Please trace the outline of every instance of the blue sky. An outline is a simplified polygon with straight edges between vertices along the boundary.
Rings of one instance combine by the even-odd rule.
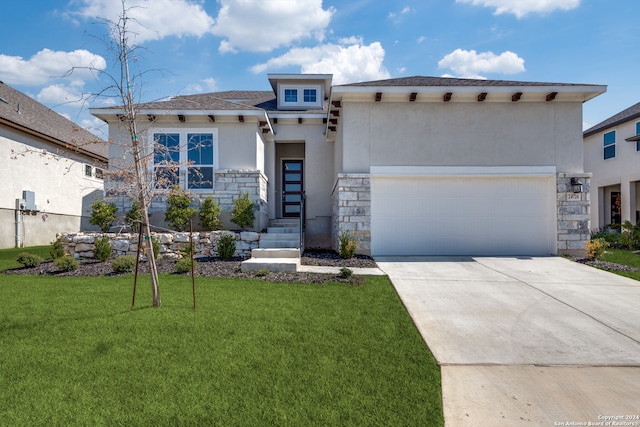
[[[145,102],[177,95],[237,89],[270,90],[266,73],[332,73],[335,84],[419,75],[596,84],[608,85],[608,92],[584,104],[583,126],[587,128],[640,101],[640,32],[637,25],[640,8],[637,0],[402,0],[395,2],[380,0],[127,0],[131,16],[138,21],[136,44],[139,48],[136,66],[146,73],[140,95]],[[117,19],[122,0],[28,0],[3,3],[0,19],[0,80],[27,94],[106,139],[106,128],[88,113],[88,108],[109,105],[109,101],[87,98],[107,83],[86,70],[64,76],[71,67],[93,67],[110,72],[117,63],[100,40],[109,39],[101,19]]]

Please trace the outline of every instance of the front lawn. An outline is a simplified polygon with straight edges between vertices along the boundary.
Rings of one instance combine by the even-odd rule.
[[[635,268],[640,269],[640,254],[634,253],[633,251],[620,249],[616,249],[608,248],[601,258],[602,261],[618,264]],[[632,278],[636,280],[640,280],[640,272],[636,271],[609,270],[615,273],[624,276]]]
[[[167,275],[161,277],[162,308],[152,308],[148,279],[139,284],[136,308],[131,310],[132,277],[61,277],[0,275],[0,419],[3,425],[230,425],[235,426],[292,425],[366,425],[443,426],[440,371],[386,277],[367,277],[363,287],[332,283],[324,285],[277,284],[249,279],[197,278],[197,310],[193,311],[190,277]]]

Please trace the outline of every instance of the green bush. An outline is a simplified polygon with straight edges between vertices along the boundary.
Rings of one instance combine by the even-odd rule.
[[[236,246],[235,236],[230,233],[223,233],[217,242],[217,250],[219,257],[223,260],[228,260],[232,258],[235,254]]]
[[[182,274],[186,273],[191,272],[192,265],[191,264],[191,258],[189,257],[184,257],[180,259],[175,263],[175,268],[176,272]],[[193,266],[194,270],[197,266],[197,263],[194,259]]]
[[[340,256],[344,259],[349,259],[354,257],[357,249],[357,243],[350,231],[341,231],[339,237],[339,250]]]
[[[352,270],[346,267],[342,267],[340,270],[339,275],[340,278],[344,279],[348,279],[352,276],[353,272]]]
[[[111,224],[116,218],[115,213],[117,212],[117,208],[115,204],[106,202],[103,200],[99,200],[96,198],[90,207],[91,209],[91,216],[89,220],[90,224],[98,226],[102,232],[108,232]]]
[[[254,205],[247,192],[240,194],[240,197],[233,202],[233,208],[231,214],[231,221],[241,227],[242,229],[253,226],[255,220]]]
[[[77,270],[79,267],[79,263],[73,256],[69,255],[64,255],[64,256],[54,260],[54,265],[59,269],[65,272],[69,272]]]
[[[65,252],[62,243],[59,239],[58,239],[51,243],[49,250],[52,259],[55,260],[61,258],[65,255]]]
[[[95,245],[94,258],[101,261],[106,261],[111,255],[112,249],[109,237],[104,236],[95,240]]]
[[[201,227],[206,230],[216,230],[220,229],[222,225],[222,221],[220,220],[221,208],[218,204],[213,197],[208,197],[203,200],[200,206],[199,211],[199,218]]]
[[[140,205],[138,201],[132,201],[130,209],[126,212],[125,217],[125,224],[135,233],[139,232],[140,228],[140,225],[142,221],[142,211]]]
[[[178,186],[173,186],[167,200],[168,205],[165,214],[165,221],[167,221],[172,229],[183,232],[190,219],[196,212],[194,208],[190,207],[192,200],[188,194]]]
[[[40,256],[28,252],[20,253],[16,259],[17,262],[21,264],[25,267],[29,268],[38,266],[43,260]]]
[[[130,273],[134,270],[136,262],[136,258],[131,255],[126,255],[116,258],[112,263],[112,268],[115,273],[120,274]]]

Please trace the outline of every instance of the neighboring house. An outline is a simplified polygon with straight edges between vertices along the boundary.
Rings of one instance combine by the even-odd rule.
[[[592,173],[590,197],[592,206],[591,215],[591,228],[598,228],[612,225],[618,226],[627,220],[634,224],[640,223],[640,102],[620,112],[585,131],[583,135],[584,139],[584,165],[585,171]]]
[[[7,248],[48,244],[55,240],[56,234],[62,232],[76,232],[88,228],[89,206],[96,196],[102,198],[104,188],[102,172],[107,166],[107,148],[106,143],[62,116],[0,81],[0,153],[2,160],[0,171],[0,180],[3,184],[0,194],[0,248]]]
[[[332,86],[332,75],[270,74],[271,91],[234,91],[176,97],[166,101],[139,105],[139,126],[150,153],[152,144],[169,150],[172,159],[181,162],[177,183],[197,195],[213,195],[227,211],[238,192],[248,190],[258,206],[257,230],[265,228],[269,220],[299,216],[301,197],[306,194],[306,247],[336,247],[340,231],[350,231],[358,239],[358,252],[376,255],[545,255],[581,249],[588,238],[589,203],[585,193],[574,193],[570,183],[577,178],[588,189],[589,176],[583,173],[581,126],[582,103],[606,91],[606,86],[424,77],[414,77]],[[108,122],[112,141],[127,141],[120,127],[118,107],[91,110],[94,115]],[[161,177],[165,163],[158,157],[149,169]],[[109,159],[123,158],[122,148],[112,143]],[[156,222],[162,214],[151,217]]]

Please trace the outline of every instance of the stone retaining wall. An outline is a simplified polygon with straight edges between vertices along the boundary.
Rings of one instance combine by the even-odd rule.
[[[138,239],[138,235],[134,233],[64,233],[56,236],[62,243],[65,252],[77,258],[94,258],[95,244],[96,239],[106,236],[110,239],[113,256],[136,255]],[[214,231],[210,232],[193,232],[194,250],[194,257],[217,257],[216,243],[223,234],[233,234],[236,241],[236,249],[235,256],[246,258],[251,257],[251,250],[259,246],[260,233],[245,231],[240,232],[228,231]],[[189,243],[189,232],[179,233],[152,233],[153,237],[160,243],[160,257],[179,258],[181,250]]]
[[[557,175],[557,246],[559,254],[576,255],[583,255],[586,241],[590,240],[590,198],[589,194],[591,174],[572,174],[562,173]],[[571,178],[578,178],[582,184],[582,192],[578,193],[574,193],[571,185]]]

